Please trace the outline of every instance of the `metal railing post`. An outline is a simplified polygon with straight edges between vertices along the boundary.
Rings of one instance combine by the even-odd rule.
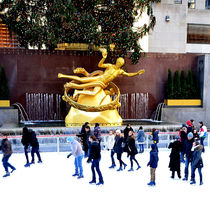
[[[57,137],[57,152],[60,152],[60,148],[59,137]]]

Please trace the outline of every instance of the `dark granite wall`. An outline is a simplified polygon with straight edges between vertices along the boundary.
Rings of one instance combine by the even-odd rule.
[[[77,67],[84,67],[89,73],[97,69],[97,65],[101,58],[101,54],[97,52],[90,54],[89,52],[65,51],[54,51],[52,52],[46,51],[17,49],[0,49],[0,64],[3,64],[9,81],[10,97],[12,103],[19,102],[26,108],[26,93],[36,93],[63,94],[63,85],[69,80],[63,79],[57,79],[57,73],[73,74],[73,70]],[[164,97],[165,88],[168,72],[168,68],[172,68],[172,71],[184,69],[187,73],[188,69],[196,70],[196,63],[198,54],[172,54],[152,53],[148,53],[145,58],[141,58],[138,64],[132,65],[129,59],[126,59],[126,63],[125,70],[129,72],[135,72],[143,68],[146,72],[140,76],[132,77],[122,77],[118,78],[114,81],[118,86],[120,88],[121,94],[128,94],[128,104],[129,106],[131,101],[130,94],[133,93],[148,93],[149,100],[147,114],[142,117],[131,117],[130,108],[128,107],[128,117],[122,117],[125,118],[150,118],[155,110],[158,104],[163,101]],[[62,108],[61,113],[66,113],[65,104],[62,104]]]

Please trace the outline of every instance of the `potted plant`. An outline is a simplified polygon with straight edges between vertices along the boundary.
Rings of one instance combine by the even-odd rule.
[[[166,95],[167,99],[164,100],[164,103],[169,106],[201,106],[202,104],[200,97],[199,86],[197,78],[196,73],[194,73],[190,70],[188,71],[188,75],[186,78],[184,71],[181,71],[181,76],[180,76],[178,71],[175,71],[174,76],[174,78],[172,78],[172,73],[170,69],[168,71],[168,78],[166,91]]]
[[[3,64],[2,66],[1,64],[0,71],[0,107],[10,107],[9,95],[8,82],[4,68]]]

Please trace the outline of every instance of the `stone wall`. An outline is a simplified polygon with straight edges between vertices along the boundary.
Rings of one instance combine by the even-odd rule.
[[[34,105],[30,105],[30,99],[26,98],[31,94],[35,97],[44,97],[48,100],[54,100],[53,104],[58,103],[57,97],[61,97],[63,93],[63,85],[69,80],[63,79],[57,79],[57,73],[73,74],[73,68],[82,67],[91,72],[98,69],[97,65],[101,58],[101,54],[97,52],[92,53],[75,51],[55,51],[51,52],[44,50],[41,51],[37,50],[11,49],[0,49],[0,64],[4,64],[9,83],[10,97],[11,103],[20,102],[29,114],[34,109],[42,106],[38,100]],[[117,77],[114,81],[120,89],[121,93],[126,100],[124,104],[125,111],[121,109],[122,118],[130,119],[147,118],[151,118],[158,104],[164,100],[165,86],[167,80],[168,68],[171,68],[172,71],[184,69],[186,71],[189,69],[196,70],[197,54],[177,54],[173,53],[169,54],[161,53],[147,53],[146,56],[141,58],[138,64],[132,65],[130,60],[126,58],[126,64],[124,69],[129,72],[135,72],[141,69],[145,69],[145,73],[139,76],[131,77]],[[64,102],[60,100],[58,109],[53,105],[47,106],[43,105],[43,110],[50,109],[49,113],[54,113],[50,119],[64,119],[67,112],[68,108]],[[148,102],[146,104],[139,104],[134,107],[132,106],[134,97],[142,97]],[[139,112],[137,115],[132,111],[135,110]],[[110,62],[108,59],[106,62]],[[140,94],[137,96],[134,94]],[[55,98],[52,98],[53,94]]]

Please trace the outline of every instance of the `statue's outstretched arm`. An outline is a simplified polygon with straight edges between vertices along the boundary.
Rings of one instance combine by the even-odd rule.
[[[140,75],[146,71],[143,69],[141,70],[137,71],[139,72],[133,73],[128,73],[123,70],[121,70],[121,75],[123,75],[128,77],[137,76],[135,75]]]
[[[104,62],[107,57],[107,50],[104,48],[100,49],[100,50],[102,53],[103,58],[102,58],[98,64],[98,67],[102,68],[106,68],[110,65],[108,64],[104,64]]]

